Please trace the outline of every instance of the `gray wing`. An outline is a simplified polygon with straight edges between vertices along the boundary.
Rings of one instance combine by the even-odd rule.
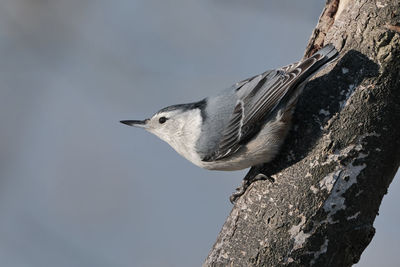
[[[230,156],[240,149],[244,144],[258,133],[261,128],[264,118],[271,114],[287,95],[291,95],[295,90],[298,85],[309,78],[318,70],[329,61],[335,57],[337,53],[333,46],[328,45],[309,58],[298,63],[294,63],[277,70],[267,71],[262,74],[240,82],[236,84],[236,92],[238,99],[228,124],[225,128],[216,149],[210,154],[203,158],[203,161],[213,161],[222,159]]]

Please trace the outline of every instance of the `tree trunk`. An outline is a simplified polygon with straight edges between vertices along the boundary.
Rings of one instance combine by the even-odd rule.
[[[328,1],[306,50],[307,56],[325,44],[333,43],[340,52],[339,60],[324,70],[308,84],[298,103],[293,120],[293,127],[280,154],[272,163],[252,168],[247,175],[253,175],[259,172],[270,174],[276,182],[256,181],[236,203],[203,266],[350,266],[357,262],[374,235],[375,230],[373,226],[381,201],[399,166],[400,154],[400,0],[384,0],[379,1],[365,0],[334,0]]]

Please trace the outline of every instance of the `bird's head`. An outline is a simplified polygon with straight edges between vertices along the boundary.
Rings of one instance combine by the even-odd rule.
[[[151,118],[143,120],[125,120],[120,122],[124,124],[137,127],[142,128],[154,134],[161,139],[168,143],[177,150],[181,150],[181,147],[193,146],[199,135],[201,130],[201,125],[202,119],[200,102],[195,103],[185,104],[170,106],[162,109],[153,115]]]

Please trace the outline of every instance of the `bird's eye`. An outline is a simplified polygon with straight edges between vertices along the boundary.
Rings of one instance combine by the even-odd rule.
[[[159,123],[162,124],[166,122],[167,120],[167,118],[165,117],[160,117],[159,119]]]

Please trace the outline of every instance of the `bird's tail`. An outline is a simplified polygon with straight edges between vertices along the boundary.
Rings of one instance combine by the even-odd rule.
[[[332,44],[328,44],[319,50],[308,58],[299,62],[295,68],[300,68],[303,77],[297,80],[299,84],[306,81],[323,68],[330,62],[337,58],[338,52]],[[287,71],[290,72],[290,70]]]
[[[332,44],[328,44],[319,50],[308,58],[296,63],[286,66],[282,68],[287,74],[293,73],[293,75],[298,75],[298,79],[297,79],[295,84],[293,84],[291,93],[287,94],[288,96],[284,113],[291,114],[293,112],[299,96],[302,92],[305,85],[312,76],[325,67],[331,62],[336,59],[339,53]]]

